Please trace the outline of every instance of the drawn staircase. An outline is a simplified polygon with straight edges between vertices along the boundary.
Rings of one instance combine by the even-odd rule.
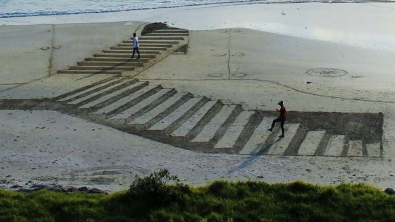
[[[94,54],[92,58],[86,58],[85,61],[78,62],[76,66],[72,66],[67,69],[58,71],[59,74],[107,74],[122,75],[123,72],[128,72],[142,70],[154,64],[183,46],[188,42],[189,30],[167,27],[167,26],[160,29],[158,29],[139,37],[139,43],[140,59],[136,59],[138,55],[135,55],[134,59],[131,58],[133,50],[133,37],[120,43],[116,46],[114,46],[107,50],[103,50],[99,53]]]
[[[158,62],[166,56],[179,50],[188,44],[189,32],[183,29],[173,28],[161,25],[157,26],[146,25],[139,40],[141,59],[131,59],[133,42],[131,38],[108,49],[95,54],[91,57],[66,70],[60,70],[59,74],[112,74],[106,79],[62,95],[52,99],[62,112],[68,113],[136,135],[183,148],[202,152],[240,154],[266,155],[313,156],[361,157],[383,157],[382,140],[382,133],[383,117],[382,113],[351,113],[299,112],[290,112],[285,126],[286,134],[285,138],[279,138],[280,130],[278,124],[271,133],[267,130],[278,113],[260,110],[244,110],[240,104],[225,104],[220,101],[214,101],[206,97],[196,97],[190,93],[180,92],[147,82],[124,76],[132,76],[125,72],[137,72],[145,69]]]
[[[54,98],[53,101],[60,103],[64,112],[71,114],[136,135],[183,148],[201,152],[263,155],[318,156],[361,157],[382,157],[382,131],[383,117],[381,113],[376,114],[305,112],[290,112],[285,127],[286,135],[281,140],[278,136],[281,132],[277,124],[272,133],[266,130],[278,113],[260,110],[244,110],[239,104],[225,104],[220,101],[214,101],[206,97],[196,97],[190,93],[179,92],[175,89],[164,88],[146,81],[142,81],[129,77],[112,76],[106,79]]]

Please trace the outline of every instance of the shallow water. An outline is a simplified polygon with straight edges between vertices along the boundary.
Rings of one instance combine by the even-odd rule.
[[[172,8],[200,6],[216,5],[231,4],[260,4],[283,3],[305,3],[312,2],[331,3],[333,0],[251,0],[11,0],[0,0],[0,18],[25,17],[35,16],[56,15],[84,14],[89,13],[97,13],[118,12],[138,10]],[[360,2],[359,0],[337,0],[336,3],[341,3]],[[394,2],[392,1],[377,1],[380,2]]]

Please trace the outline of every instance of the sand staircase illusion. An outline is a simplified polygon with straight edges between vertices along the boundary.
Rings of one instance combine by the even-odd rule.
[[[239,104],[227,104],[204,97],[196,97],[189,93],[179,92],[174,89],[165,88],[129,77],[120,77],[114,76],[101,81],[62,95],[53,99],[61,108],[64,112],[127,132],[164,143],[195,151],[215,153],[249,154],[260,155],[320,156],[361,157],[382,157],[382,136],[383,114],[359,113],[290,112],[286,125],[286,137],[281,139],[277,137],[281,134],[278,125],[272,132],[266,131],[277,113],[259,110],[244,110]]]
[[[131,57],[133,49],[133,39],[126,40],[116,46],[114,46],[107,50],[103,50],[99,53],[94,54],[92,58],[86,58],[85,61],[79,62],[78,61],[77,66],[72,66],[65,70],[58,71],[59,74],[107,74],[122,75],[123,72],[129,71],[137,71],[146,68],[159,61],[163,58],[186,45],[189,34],[188,30],[169,27],[162,25],[160,28],[146,34],[143,29],[144,36],[139,37],[139,49],[141,57],[137,60],[137,55],[136,54],[133,60]],[[145,28],[150,27],[148,24]]]

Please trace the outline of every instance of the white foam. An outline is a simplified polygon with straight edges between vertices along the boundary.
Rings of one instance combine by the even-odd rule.
[[[55,1],[33,0],[17,0],[0,3],[0,25],[68,24],[75,23],[117,22],[126,21],[159,22],[165,22],[172,26],[194,30],[207,30],[233,28],[244,28],[304,38],[338,43],[365,48],[395,51],[395,22],[395,2],[391,0],[384,3],[354,3],[332,4],[327,0],[303,0],[299,1],[279,0],[256,1],[250,0],[177,0],[172,1],[154,0],[149,2],[134,0],[114,0],[94,2],[89,2],[85,0],[68,0]],[[300,2],[306,2],[302,4],[270,4],[269,3],[281,3]],[[342,0],[339,2],[353,2],[355,1]]]
[[[0,18],[24,17],[37,16],[60,15],[82,14],[91,13],[100,13],[117,12],[141,10],[152,9],[160,9],[185,7],[217,5],[230,4],[263,3],[267,4],[272,3],[291,3],[314,2],[330,2],[326,0],[268,0],[264,1],[246,0],[174,0],[170,1],[158,0],[145,1],[135,0],[116,0],[98,1],[76,0],[59,0],[55,1],[37,0],[14,0],[10,1],[0,2]],[[354,2],[351,0],[341,0],[338,2]]]

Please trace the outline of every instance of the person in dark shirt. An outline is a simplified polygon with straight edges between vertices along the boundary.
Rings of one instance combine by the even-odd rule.
[[[286,120],[287,112],[284,106],[283,101],[281,101],[277,104],[281,106],[280,110],[276,109],[279,113],[280,111],[280,116],[274,120],[273,121],[271,126],[272,127],[267,130],[272,131],[274,127],[276,122],[281,122],[281,125],[282,135],[278,136],[281,138],[285,137],[284,136],[284,124]]]

